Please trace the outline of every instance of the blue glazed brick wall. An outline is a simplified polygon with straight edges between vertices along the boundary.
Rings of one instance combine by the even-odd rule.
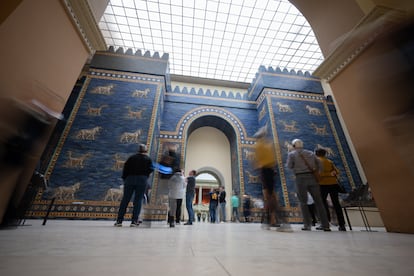
[[[76,114],[72,114],[73,120],[62,147],[50,177],[50,185],[71,185],[77,182],[81,182],[81,187],[76,194],[76,199],[83,200],[96,200],[103,199],[108,188],[118,187],[122,184],[121,175],[121,168],[116,167],[116,159],[125,160],[129,156],[137,151],[137,144],[142,143],[147,144],[147,139],[149,135],[151,118],[153,110],[155,96],[157,92],[157,84],[143,83],[133,83],[121,81],[96,78],[92,77],[84,95],[79,101]],[[135,91],[143,91],[145,96],[134,96]],[[106,91],[98,89],[113,86],[110,90]],[[83,157],[82,165],[77,161]],[[94,108],[101,108],[99,114]],[[138,131],[137,135],[132,134]],[[96,133],[93,129],[97,129]]]

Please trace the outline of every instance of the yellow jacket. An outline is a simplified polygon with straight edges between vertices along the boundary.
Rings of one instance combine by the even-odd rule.
[[[337,183],[337,179],[335,175],[339,175],[339,171],[335,166],[333,162],[325,157],[317,157],[320,161],[319,177],[319,181],[318,181],[320,185],[330,185],[335,184]],[[333,177],[332,172],[336,172],[334,176]]]
[[[257,168],[268,168],[275,167],[276,165],[276,159],[273,145],[271,141],[267,141],[266,139],[258,139],[256,143],[255,151],[256,155],[256,163],[255,163]]]

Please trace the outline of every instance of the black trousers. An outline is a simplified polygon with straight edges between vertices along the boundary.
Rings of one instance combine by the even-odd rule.
[[[330,185],[320,185],[320,189],[323,202],[323,203],[325,207],[329,222],[331,220],[330,215],[327,199],[328,193],[330,196],[335,212],[337,216],[339,226],[345,226],[345,220],[343,215],[342,208],[339,201],[337,188],[338,187],[334,184]]]
[[[314,226],[317,222],[316,213],[316,209],[315,204],[308,204],[308,208],[312,218],[312,223]],[[328,219],[330,220],[330,218],[328,215]]]
[[[176,223],[179,223],[181,219],[181,211],[182,203],[183,199],[176,199],[177,202],[176,215],[175,217]]]

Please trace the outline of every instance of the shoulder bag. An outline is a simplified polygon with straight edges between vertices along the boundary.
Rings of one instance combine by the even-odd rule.
[[[337,188],[337,192],[340,193],[346,194],[347,192],[346,190],[340,181],[338,177],[335,179],[337,179],[336,188]]]
[[[338,174],[335,175],[336,179],[336,184],[335,184],[337,192],[339,193],[346,194],[347,192],[343,185],[342,184],[338,176]],[[329,160],[332,165],[333,169],[333,171],[334,171],[338,173],[339,171],[332,161],[330,160]]]
[[[317,183],[319,183],[320,176],[318,171],[313,169],[309,164],[301,153],[298,153],[299,155],[305,163],[307,167],[313,175],[314,176]]]

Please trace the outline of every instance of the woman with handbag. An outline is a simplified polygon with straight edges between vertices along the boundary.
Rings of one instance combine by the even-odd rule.
[[[319,148],[314,152],[319,159],[321,165],[319,169],[319,177],[318,182],[319,182],[322,199],[324,204],[329,222],[331,219],[327,199],[328,193],[332,201],[333,206],[338,219],[339,228],[337,229],[340,231],[346,231],[345,225],[345,221],[341,206],[339,200],[338,194],[339,190],[338,185],[337,178],[339,171],[335,166],[333,162],[326,157],[326,150]]]

